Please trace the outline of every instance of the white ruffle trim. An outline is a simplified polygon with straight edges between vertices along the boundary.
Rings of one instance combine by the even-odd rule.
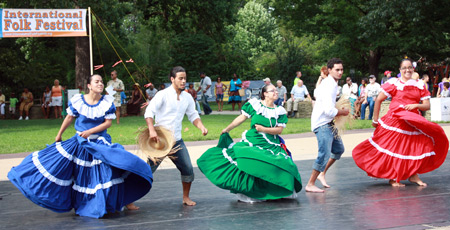
[[[269,149],[265,149],[259,146],[256,146],[247,139],[246,134],[249,131],[247,130],[242,133],[242,137],[241,141],[243,142],[247,142],[251,147],[256,147],[262,150],[268,151],[272,153],[270,154],[277,156],[281,155],[284,156],[285,159],[290,159],[290,157],[286,154],[282,152],[280,152],[276,153]],[[270,142],[269,142],[269,143],[273,144]]]
[[[436,155],[434,151],[428,153],[424,153],[418,156],[402,155],[403,154],[394,153],[388,150],[381,147],[370,138],[369,137],[369,141],[373,147],[374,147],[379,151],[393,157],[405,160],[420,160],[425,158],[426,157],[430,157],[434,155]]]
[[[255,111],[257,115],[258,114],[259,114],[269,119],[272,118],[278,119],[279,116],[287,113],[283,106],[277,106],[277,107],[272,109],[262,105],[261,101],[255,98],[253,98],[248,101]]]
[[[77,94],[71,99],[72,107],[78,111],[78,113],[91,119],[95,119],[96,118],[105,116],[105,114],[111,107],[114,101],[114,97],[113,97],[109,95],[104,95],[103,98],[98,105],[94,106],[90,106],[88,105],[84,102],[81,94]],[[110,118],[113,117],[112,115],[107,115],[109,118],[106,119],[113,119],[115,118],[115,114],[114,114],[114,118]],[[68,113],[69,115],[74,116],[72,115]]]
[[[411,79],[404,83],[402,82],[400,78],[390,78],[386,83],[395,85],[397,88],[397,90],[403,90],[405,86],[414,86],[422,90],[423,90],[425,86],[423,81],[421,80],[417,80]]]

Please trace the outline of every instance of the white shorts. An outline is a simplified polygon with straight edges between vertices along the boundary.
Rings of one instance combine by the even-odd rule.
[[[57,96],[59,97],[52,97],[52,103],[51,101],[50,106],[62,106],[62,96]]]

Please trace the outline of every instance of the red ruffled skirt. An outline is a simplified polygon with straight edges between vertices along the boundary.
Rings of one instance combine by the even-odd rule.
[[[379,123],[372,137],[356,146],[352,152],[355,163],[370,176],[373,177],[389,179],[404,180],[415,174],[420,174],[429,172],[441,166],[445,160],[449,147],[449,142],[443,129],[437,124],[429,121],[418,114],[400,108],[394,111],[390,111],[378,121]]]

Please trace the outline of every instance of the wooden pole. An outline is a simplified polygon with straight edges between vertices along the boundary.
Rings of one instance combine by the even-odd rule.
[[[92,8],[88,7],[88,16],[89,22],[88,20],[89,26],[89,41],[90,57],[90,75],[93,75],[93,59],[92,42],[92,31],[91,14],[91,9]]]

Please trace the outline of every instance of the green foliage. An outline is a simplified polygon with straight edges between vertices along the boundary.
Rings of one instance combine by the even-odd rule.
[[[278,45],[281,39],[276,21],[270,14],[268,10],[262,5],[256,2],[250,1],[241,9],[237,12],[237,21],[235,25],[229,25],[228,30],[233,33],[233,38],[232,43],[235,48],[245,51],[249,55],[248,59],[252,61],[256,57],[264,52],[273,52]]]

